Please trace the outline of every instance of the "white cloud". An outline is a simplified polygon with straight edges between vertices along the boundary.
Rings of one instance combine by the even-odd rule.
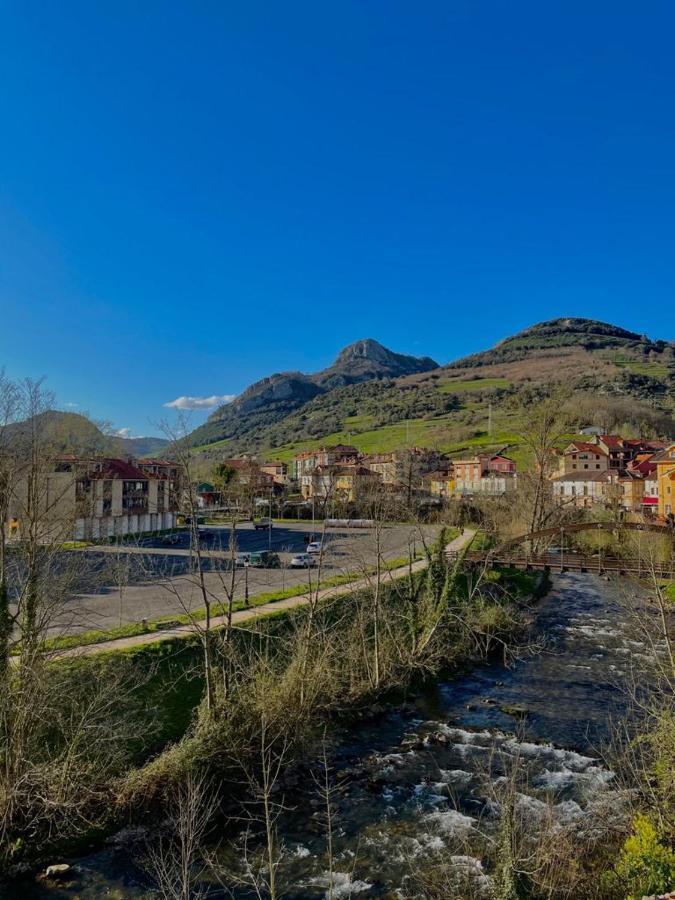
[[[114,432],[115,436],[122,438],[131,438],[135,436],[132,433],[132,429],[127,427],[123,427],[125,428],[121,428]]]
[[[165,407],[183,410],[192,410],[209,409],[222,404],[230,403],[235,399],[236,395],[228,394],[230,395],[213,395],[209,397],[203,397],[181,396],[171,401],[164,404]]]
[[[67,402],[63,405],[68,408],[75,408],[79,407],[79,404],[75,402]]]

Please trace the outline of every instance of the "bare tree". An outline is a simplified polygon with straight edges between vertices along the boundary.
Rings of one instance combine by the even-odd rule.
[[[557,465],[555,453],[558,445],[569,428],[569,417],[566,406],[570,392],[562,385],[553,384],[546,387],[545,392],[527,396],[519,400],[515,430],[520,441],[529,452],[531,459],[531,470],[519,478],[520,503],[525,503],[525,511],[528,533],[533,533],[547,527],[556,508],[552,500],[550,479]]]
[[[148,843],[145,856],[141,862],[154,881],[163,900],[196,900],[207,895],[207,888],[199,885],[202,879],[211,868],[205,840],[217,807],[217,795],[206,775],[189,772],[174,789],[169,799],[167,821],[156,840]]]

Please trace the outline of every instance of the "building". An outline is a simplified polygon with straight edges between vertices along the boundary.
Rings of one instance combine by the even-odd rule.
[[[271,476],[275,484],[286,486],[289,482],[288,466],[285,462],[277,461],[261,464],[260,468],[263,473]]]
[[[74,540],[102,539],[165,530],[175,527],[178,508],[178,469],[170,463],[163,473],[144,471],[131,460],[97,457],[60,456],[54,460],[42,493],[43,516],[46,523],[52,522],[54,536],[58,533],[65,539],[67,534]],[[20,538],[23,512],[26,507],[26,485],[18,484],[10,511],[13,533]]]
[[[607,468],[601,471],[589,470],[582,470],[566,472],[552,478],[553,495],[562,504],[567,504],[582,508],[590,507],[596,504],[601,504],[608,507],[613,505],[622,506],[623,500],[623,487],[619,481],[619,474],[611,471]]]
[[[675,516],[675,443],[672,443],[651,457],[651,462],[655,464],[658,498],[658,515],[664,518]]]
[[[502,496],[517,490],[518,483],[516,474],[501,474],[488,471],[478,478],[465,480],[456,478],[454,484],[454,495],[458,497],[485,496]]]
[[[662,450],[665,445],[661,441],[637,439],[625,439],[618,435],[602,434],[592,438],[591,443],[606,453],[609,461],[609,468],[624,471],[636,455],[642,452],[654,452]]]
[[[308,450],[300,453],[295,456],[292,461],[291,472],[293,480],[301,482],[304,476],[309,476],[318,464],[318,450]]]
[[[362,463],[373,472],[379,475],[384,485],[395,485],[397,482],[397,458],[394,452],[373,454],[364,457]]]
[[[234,470],[234,480],[238,485],[250,487],[252,491],[260,490],[264,492],[274,487],[276,483],[273,475],[263,469],[263,467],[252,457],[245,456],[238,458],[227,458],[222,460],[221,466]]]
[[[496,454],[491,456],[488,465],[489,472],[504,475],[512,475],[516,473],[516,464],[514,460],[502,454]]]
[[[437,471],[449,471],[450,463],[446,454],[434,449],[418,447],[397,450],[386,453],[365,456],[361,463],[380,476],[383,484],[387,486],[412,489],[421,488],[426,476],[430,473]]]
[[[356,447],[349,445],[340,445],[342,444],[320,448],[317,452],[317,465],[323,467],[335,465],[335,464],[348,465],[356,463],[359,458],[359,452]]]
[[[450,470],[439,470],[426,474],[424,477],[429,493],[434,496],[444,499],[451,497],[455,491],[455,482],[454,471]]]
[[[456,480],[458,485],[478,481],[483,477],[489,474],[490,468],[490,454],[484,454],[480,453],[472,457],[452,461]]]
[[[565,474],[584,471],[601,472],[607,471],[611,465],[608,453],[598,445],[592,442],[582,441],[572,441],[562,452],[560,474]]]
[[[302,483],[302,493],[305,498],[314,498],[323,500],[346,501],[350,502],[360,499],[371,490],[381,484],[381,476],[360,464],[338,464],[330,466],[317,466],[310,476],[303,476]]]

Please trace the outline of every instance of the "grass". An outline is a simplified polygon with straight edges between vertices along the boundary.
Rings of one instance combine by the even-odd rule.
[[[507,388],[511,386],[511,382],[507,379],[502,377],[495,377],[491,378],[483,378],[464,381],[456,381],[452,380],[444,381],[439,384],[439,392],[446,394],[462,393],[464,392],[485,390],[497,388]]]
[[[605,354],[606,358],[619,368],[625,369],[634,374],[650,376],[656,378],[661,378],[668,375],[670,370],[668,366],[662,362],[638,360],[630,357],[622,353]]]

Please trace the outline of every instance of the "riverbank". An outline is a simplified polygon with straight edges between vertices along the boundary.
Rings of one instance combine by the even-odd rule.
[[[292,733],[293,746],[287,760],[298,759],[315,738],[323,720],[363,708],[395,687],[408,685],[416,672],[437,670],[490,646],[493,639],[500,639],[515,623],[510,606],[513,599],[509,578],[519,590],[524,583],[522,572],[491,577],[486,595],[475,594],[475,585],[461,584],[461,572],[446,569],[444,547],[440,547],[427,572],[409,570],[407,578],[387,585],[378,598],[379,610],[373,604],[373,583],[358,593],[315,608],[312,632],[297,642],[311,617],[309,609],[298,609],[242,633],[244,640],[237,643],[237,684],[229,698],[227,720],[203,718],[203,709],[184,739],[115,786],[113,817],[160,799],[197,760],[214,768],[226,782],[232,775],[232,765],[248,764],[251,759],[224,760],[222,748],[257,747],[254,734],[259,727],[261,713],[279,729]],[[451,614],[456,621],[460,610],[464,622],[460,634],[443,636],[445,611],[451,597],[458,606]],[[305,687],[303,692],[293,660],[307,650]],[[385,633],[376,644],[371,644],[373,620]],[[107,654],[90,660],[103,665],[119,656]],[[410,644],[411,626],[415,626],[417,644]],[[149,653],[155,647],[146,647],[131,656]],[[215,741],[219,749],[214,759],[211,749]],[[400,658],[403,648],[410,655],[408,659]],[[302,694],[292,699],[299,686]]]
[[[558,576],[538,607],[531,638],[542,638],[543,645],[505,666],[496,658],[439,680],[360,723],[345,723],[330,739],[327,750],[333,817],[330,854],[320,791],[313,777],[324,770],[319,748],[288,774],[281,786],[285,809],[278,823],[278,880],[284,896],[308,900],[327,896],[332,884],[333,896],[386,897],[394,895],[432,899],[490,897],[498,882],[505,814],[512,825],[513,870],[529,873],[531,897],[558,881],[551,895],[583,900],[626,897],[619,887],[602,884],[597,871],[611,871],[616,851],[629,831],[632,791],[603,757],[614,728],[628,710],[622,683],[647,656],[647,645],[640,646],[615,584],[589,576]],[[117,890],[124,899],[150,896],[122,843],[110,846],[103,854],[80,861],[77,883],[62,896],[95,897],[100,890]],[[224,870],[237,870],[242,845],[233,835],[217,858]],[[247,886],[233,886],[234,898],[249,897]],[[42,890],[26,897],[51,897]],[[534,871],[532,852],[540,854]]]

